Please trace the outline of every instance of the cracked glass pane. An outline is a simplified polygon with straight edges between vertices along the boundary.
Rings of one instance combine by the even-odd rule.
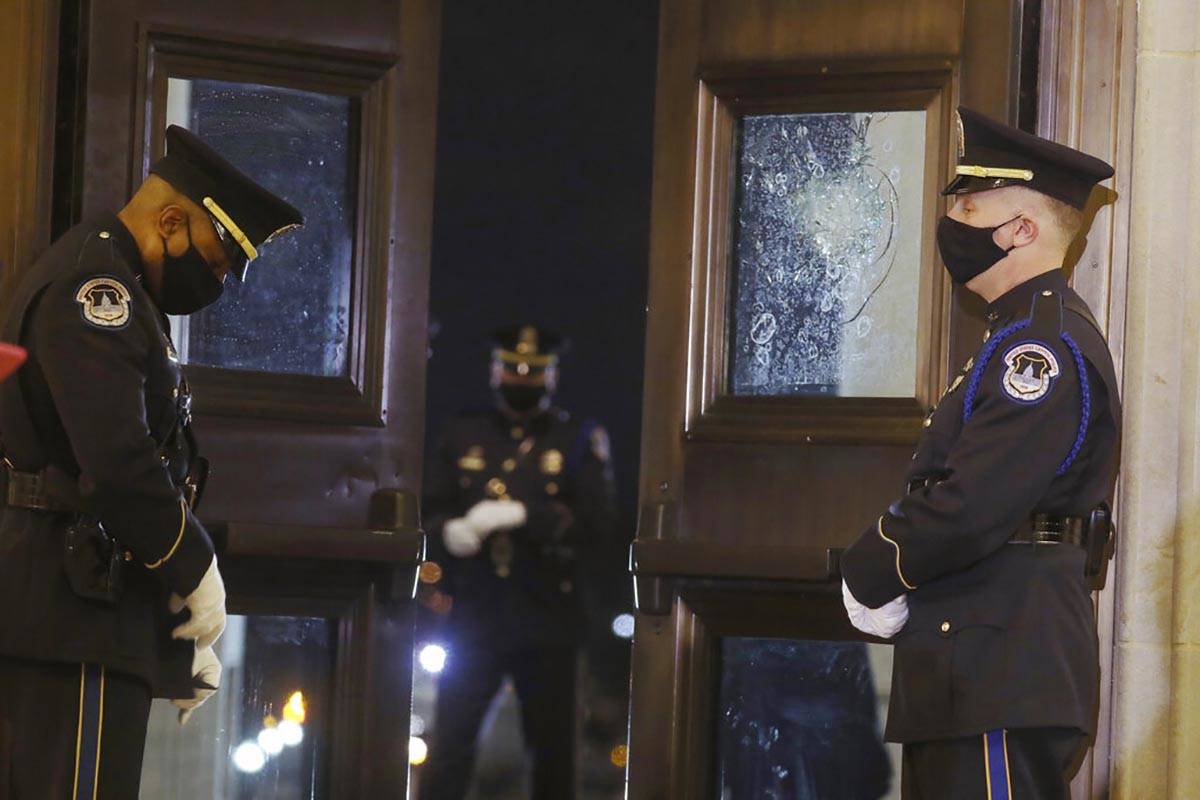
[[[732,329],[729,347],[729,391],[735,395],[815,395],[873,397],[911,397],[915,394],[920,266],[922,262],[922,208],[925,155],[925,111],[745,116],[739,123],[734,214]]]

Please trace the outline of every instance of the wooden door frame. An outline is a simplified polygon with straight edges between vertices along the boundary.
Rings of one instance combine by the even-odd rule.
[[[1137,9],[1133,0],[1111,0],[1101,3],[1078,0],[1042,0],[1042,28],[1038,90],[1038,134],[1089,152],[1115,165],[1116,173],[1111,189],[1097,194],[1087,212],[1092,227],[1085,241],[1078,242],[1067,259],[1073,269],[1072,286],[1083,296],[1106,331],[1118,376],[1123,376],[1126,291],[1128,273],[1132,178]],[[1113,675],[1116,640],[1116,598],[1121,565],[1114,561],[1107,586],[1095,596],[1101,663],[1100,704],[1094,745],[1071,790],[1075,799],[1108,797],[1111,780]],[[1118,531],[1129,526],[1119,505],[1116,509]]]

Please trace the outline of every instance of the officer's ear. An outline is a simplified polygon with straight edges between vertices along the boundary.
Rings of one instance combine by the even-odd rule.
[[[1039,233],[1039,227],[1037,221],[1030,216],[1022,215],[1014,226],[1012,244],[1013,247],[1020,247],[1028,245],[1037,240]]]
[[[159,211],[156,220],[156,227],[159,237],[163,239],[169,239],[186,229],[189,218],[187,212],[182,206],[175,204],[168,204]]]

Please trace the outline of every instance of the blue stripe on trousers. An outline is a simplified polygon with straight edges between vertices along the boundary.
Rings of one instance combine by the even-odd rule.
[[[1006,730],[996,730],[984,733],[985,745],[985,763],[988,793],[989,800],[1010,800],[1009,783],[1006,744]]]

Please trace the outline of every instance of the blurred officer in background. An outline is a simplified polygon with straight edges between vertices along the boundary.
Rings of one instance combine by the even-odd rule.
[[[491,367],[494,408],[460,414],[447,426],[426,477],[425,522],[430,538],[431,559],[444,569],[440,586],[451,602],[443,632],[449,657],[438,684],[436,727],[421,784],[424,800],[460,800],[470,786],[481,720],[505,677],[512,677],[520,703],[525,744],[533,758],[533,800],[569,800],[575,796],[575,753],[577,661],[584,616],[579,596],[578,556],[589,541],[614,534],[616,517],[609,440],[605,429],[593,421],[578,421],[553,404],[563,340],[530,324],[496,332]]]

